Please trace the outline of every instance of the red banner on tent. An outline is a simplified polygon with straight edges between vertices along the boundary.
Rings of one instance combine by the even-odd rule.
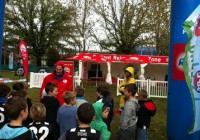
[[[168,64],[169,60],[168,56],[144,56],[148,58],[147,64],[148,63],[155,64],[163,64],[161,63],[165,64]]]
[[[25,76],[28,82],[28,50],[26,44],[24,40],[22,40],[21,42],[20,40],[19,46],[19,50],[23,65],[24,71]]]
[[[122,63],[137,63],[141,64],[142,63],[159,64],[163,63],[164,64],[168,64],[168,56],[151,56],[137,55],[133,54],[135,55],[116,54],[103,54],[93,53],[95,54],[89,53],[81,53],[77,55],[67,58],[69,60],[79,60],[87,62],[94,62],[98,63],[109,62],[113,63],[117,62]]]

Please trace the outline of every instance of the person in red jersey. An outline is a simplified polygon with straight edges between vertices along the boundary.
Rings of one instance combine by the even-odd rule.
[[[43,94],[44,89],[49,81],[50,82],[51,82],[57,85],[58,89],[58,93],[56,98],[57,98],[61,106],[64,103],[63,94],[64,91],[72,91],[73,89],[73,80],[64,70],[64,63],[62,61],[58,61],[56,64],[56,66],[54,70],[53,70],[51,74],[47,75],[44,79],[40,90],[40,100],[42,99],[44,95]]]

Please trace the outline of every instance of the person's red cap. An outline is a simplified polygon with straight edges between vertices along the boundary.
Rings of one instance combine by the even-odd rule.
[[[64,63],[61,61],[57,61],[59,62],[55,62],[57,63],[54,65],[59,66],[60,66],[64,67]]]

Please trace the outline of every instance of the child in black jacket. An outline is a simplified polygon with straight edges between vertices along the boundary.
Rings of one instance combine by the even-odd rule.
[[[44,96],[41,101],[42,105],[43,103],[46,109],[46,116],[45,121],[50,123],[53,127],[54,129],[54,133],[53,131],[56,140],[57,138],[58,140],[59,134],[59,126],[58,126],[56,121],[57,119],[57,113],[60,106],[59,102],[56,97],[58,93],[58,89],[57,85],[51,82],[48,82],[45,88],[45,92],[47,93],[47,96]]]
[[[140,108],[138,112],[137,113],[138,117],[137,126],[137,140],[148,140],[148,128],[150,127],[151,117],[155,115],[156,111],[156,107],[152,100],[147,99],[147,91],[145,90],[141,90],[138,94],[138,98],[139,98],[138,102],[140,106]]]
[[[101,102],[106,106],[108,107],[109,113],[107,119],[103,119],[103,120],[106,124],[109,131],[110,131],[110,125],[114,115],[113,111],[114,107],[114,99],[113,101],[112,95],[109,89],[109,84],[105,83],[100,84],[97,88],[97,102]]]

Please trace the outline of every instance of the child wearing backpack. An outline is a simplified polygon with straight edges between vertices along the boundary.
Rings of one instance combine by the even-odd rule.
[[[145,90],[141,90],[138,94],[138,102],[140,106],[140,108],[138,112],[137,113],[138,117],[137,126],[137,140],[148,140],[148,128],[150,127],[151,117],[155,115],[156,111],[156,107],[152,100],[148,99],[147,98],[148,94],[147,96],[147,91]]]

